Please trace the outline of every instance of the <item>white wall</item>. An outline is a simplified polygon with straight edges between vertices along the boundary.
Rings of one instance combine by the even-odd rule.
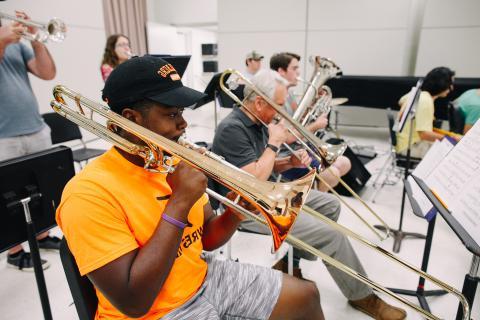
[[[147,0],[148,16],[150,21],[164,24],[182,26],[190,26],[211,25],[217,23],[217,0],[178,0],[174,1],[168,0]]]
[[[218,26],[219,66],[220,70],[231,67],[243,70],[245,55],[248,51],[257,50],[265,56],[263,67],[268,68],[269,59],[274,52],[291,51],[302,55],[301,65],[302,77],[310,78],[312,68],[306,58],[312,55],[319,55],[331,58],[341,67],[345,75],[371,75],[400,76],[403,72],[408,17],[413,0],[338,0],[334,1],[326,0],[246,0],[242,1],[230,0],[218,1]],[[424,75],[433,68],[440,65],[448,66],[455,70],[458,77],[480,77],[480,64],[478,60],[480,49],[480,20],[477,15],[480,10],[480,0],[427,0],[420,40],[415,75]],[[354,110],[350,107],[340,108],[340,123],[358,123],[372,125],[386,125],[386,118],[384,114],[371,109]],[[304,90],[300,86],[295,90],[297,94]]]
[[[441,65],[445,65],[450,67],[455,70],[458,77],[480,77],[480,64],[479,60],[480,46],[480,19],[479,15],[480,9],[480,1],[476,0],[458,0],[454,1],[446,0],[429,0],[427,4],[427,8],[424,19],[424,23],[422,32],[416,71],[416,75],[424,75],[433,67]]]
[[[52,88],[57,84],[63,84],[95,100],[100,100],[101,92],[103,85],[99,69],[106,38],[104,29],[102,1],[93,0],[73,1],[51,0],[32,1],[26,0],[0,2],[0,11],[7,13],[13,13],[15,9],[24,10],[34,20],[45,22],[54,16],[63,20],[67,26],[67,35],[65,41],[61,43],[48,43],[47,45],[55,61],[57,72],[55,79],[51,81],[40,80],[34,76],[30,77],[33,89],[39,103],[41,113],[52,112],[49,103],[52,99]]]
[[[147,31],[149,46],[149,53],[154,54],[190,55],[192,55],[189,64],[182,79],[184,85],[203,91],[211,77],[211,74],[205,75],[203,71],[201,49],[201,43],[217,43],[217,36],[215,32],[198,28],[175,27],[163,24],[152,22],[147,23]]]
[[[285,0],[281,1],[271,0],[256,1],[252,0],[237,1],[233,0],[223,0],[218,3],[219,31],[219,59],[221,68],[231,67],[242,68],[245,53],[253,49],[260,51],[266,56],[266,65],[272,53],[291,50],[305,57],[312,55],[323,55],[331,58],[339,64],[347,75],[401,75],[409,7],[411,1],[377,0]],[[471,77],[480,75],[480,65],[477,60],[480,49],[480,20],[477,15],[480,10],[480,1],[472,0],[427,0],[426,10],[421,36],[416,70],[415,75],[423,75],[429,70],[438,65],[446,65],[456,70],[459,77]],[[307,74],[311,71],[307,66]]]

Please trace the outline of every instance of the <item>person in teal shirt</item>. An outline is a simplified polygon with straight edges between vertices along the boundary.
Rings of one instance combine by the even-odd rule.
[[[465,117],[464,134],[468,132],[468,130],[472,128],[475,123],[480,117],[480,88],[478,89],[471,89],[464,92],[457,100],[458,105],[464,116]]]

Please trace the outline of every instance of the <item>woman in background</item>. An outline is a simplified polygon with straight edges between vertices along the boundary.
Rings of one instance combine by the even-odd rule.
[[[115,67],[127,60],[132,56],[129,39],[125,35],[119,34],[115,34],[108,37],[105,48],[102,61],[100,71],[101,69],[102,79],[105,81]]]
[[[430,71],[423,80],[421,91],[415,113],[415,118],[413,124],[413,130],[411,150],[411,156],[417,158],[422,158],[426,153],[434,141],[443,139],[446,136],[442,133],[438,133],[433,130],[434,112],[434,101],[438,98],[445,98],[453,88],[455,72],[446,67],[437,67]],[[410,122],[407,121],[403,130],[397,134],[397,141],[396,152],[403,155],[407,154],[410,131]],[[399,114],[399,120],[407,105],[408,93],[400,99],[399,104],[401,107]]]

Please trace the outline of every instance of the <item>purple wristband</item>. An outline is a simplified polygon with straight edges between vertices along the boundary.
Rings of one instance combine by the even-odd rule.
[[[178,220],[174,218],[167,215],[168,214],[163,213],[162,215],[162,219],[163,219],[169,223],[183,230],[184,229],[188,226],[193,226],[189,223],[185,223]]]

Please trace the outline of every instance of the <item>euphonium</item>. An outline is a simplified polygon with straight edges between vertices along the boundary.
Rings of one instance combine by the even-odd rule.
[[[314,57],[310,57],[310,62],[314,64],[314,71],[310,80],[308,83],[308,86],[297,107],[292,118],[298,121],[305,118],[305,114],[316,102],[318,95],[319,90],[325,83],[328,79],[340,76],[342,73],[341,69],[331,60],[324,57],[316,56]]]
[[[328,114],[330,112],[332,103],[332,92],[329,86],[323,85],[318,89],[318,93],[316,98],[312,105],[307,108],[301,118],[295,120],[299,121],[304,127],[312,122],[313,122],[319,117],[324,114]]]
[[[208,158],[194,150],[185,147],[175,142],[153,132],[117,114],[104,105],[94,102],[63,86],[56,86],[53,91],[55,99],[51,101],[52,108],[58,113],[73,122],[129,153],[140,156],[144,159],[146,169],[154,170],[161,173],[169,173],[175,169],[172,156],[188,163],[233,191],[257,208],[266,220],[271,230],[273,238],[273,250],[277,250],[285,239],[303,205],[312,185],[314,177],[314,170],[301,179],[288,183],[275,183],[267,181],[262,181],[242,171],[234,170],[217,160]],[[144,144],[134,144],[113,131],[116,128],[121,128],[142,140]],[[79,111],[74,110],[67,105],[64,99],[64,95],[75,101]],[[107,119],[107,126],[103,125],[93,118],[94,114]],[[90,118],[85,115],[84,108],[90,109]]]
[[[4,18],[9,20],[16,21],[24,25],[38,28],[38,31],[34,34],[29,33],[25,32],[22,36],[26,39],[32,41],[39,41],[44,43],[50,40],[56,42],[61,42],[65,39],[66,33],[66,27],[65,23],[61,20],[57,18],[53,18],[47,23],[42,23],[30,20],[23,19],[10,15],[0,12],[0,18]]]

